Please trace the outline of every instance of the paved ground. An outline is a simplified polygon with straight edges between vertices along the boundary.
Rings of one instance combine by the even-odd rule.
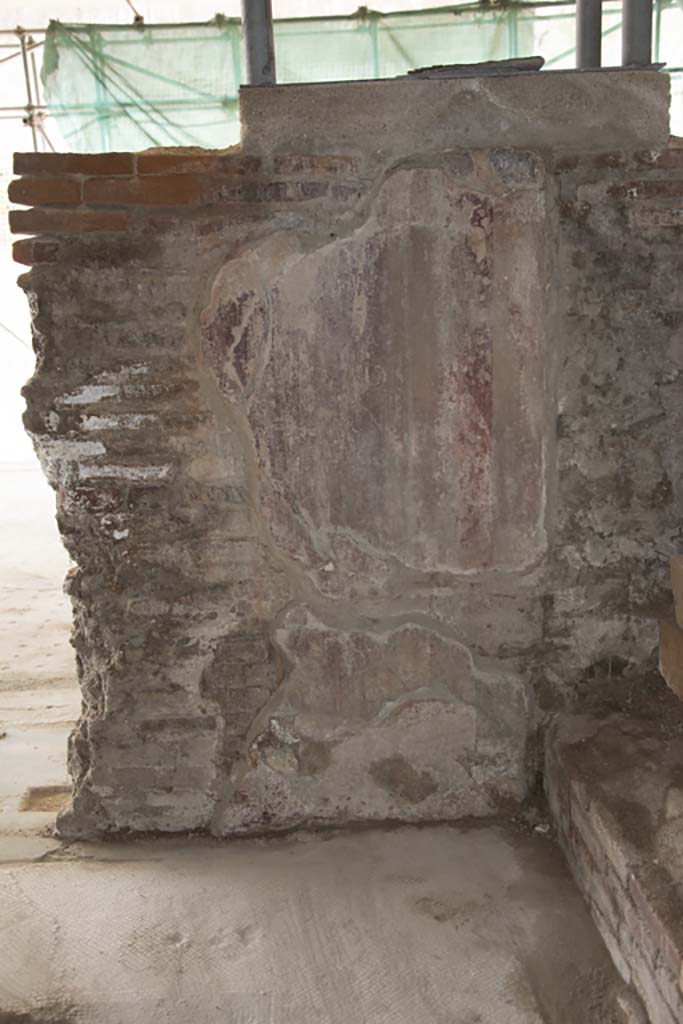
[[[0,1020],[89,1024],[475,1024],[610,1024],[622,1021],[614,1000],[620,984],[553,842],[500,824],[468,828],[441,826],[220,844],[206,840],[144,841],[69,848],[34,862],[7,863],[0,871],[0,905],[5,924],[0,937]],[[22,1017],[39,1006],[43,1015]]]
[[[62,592],[62,582],[70,563],[58,537],[53,494],[36,463],[30,466],[0,465],[0,491],[3,495],[0,514],[0,857],[23,849],[29,852],[41,845],[35,834],[53,822],[57,803],[64,802],[68,781],[66,769],[66,740],[80,704],[76,679],[74,653],[70,645],[70,603]]]
[[[0,690],[35,689],[46,686],[63,688],[76,686],[74,656],[68,641],[70,630],[70,603],[62,591],[62,583],[70,564],[57,532],[54,496],[36,463],[28,466],[0,465],[0,492],[2,496],[0,515]]]
[[[503,825],[383,830],[222,844],[201,838],[66,846],[50,833],[56,810],[68,799],[65,763],[66,737],[79,705],[72,652],[68,644],[69,608],[60,587],[68,562],[56,539],[52,497],[36,470],[0,471],[4,502],[0,535],[0,1024],[547,1024],[627,1024],[617,1005],[623,990],[555,845],[548,837]]]

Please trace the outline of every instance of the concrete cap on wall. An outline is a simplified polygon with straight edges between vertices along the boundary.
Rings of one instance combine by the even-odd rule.
[[[596,150],[628,148],[662,149],[669,139],[669,75],[655,71],[615,69],[594,71],[550,71],[436,80],[400,78],[384,80],[242,88],[239,96],[244,151],[335,152],[359,151],[386,159],[460,147],[508,147]]]

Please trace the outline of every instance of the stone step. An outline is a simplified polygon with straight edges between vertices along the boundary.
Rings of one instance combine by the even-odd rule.
[[[559,838],[577,883],[589,903],[595,922],[624,981],[632,985],[645,1005],[651,1024],[674,1024],[683,1020],[683,789],[679,778],[683,759],[683,710],[662,685],[654,690],[650,706],[646,700],[632,714],[609,710],[581,715],[560,715],[547,734],[545,787]]]

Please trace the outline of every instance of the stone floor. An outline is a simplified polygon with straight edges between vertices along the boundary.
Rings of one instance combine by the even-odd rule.
[[[618,1008],[621,984],[553,841],[500,823],[481,826],[408,828],[258,841],[156,840],[59,848],[37,860],[6,863],[0,872],[0,1008],[0,1021],[95,1024],[309,1024],[618,1024],[627,1019]]]
[[[68,611],[59,588],[67,562],[55,539],[51,497],[36,477],[15,475],[0,559],[4,587],[0,612],[0,788],[0,1024],[367,1024],[635,1024],[640,1020],[550,834],[510,823],[376,830],[223,843],[202,839],[142,840],[101,844],[61,844],[50,832],[57,808],[66,800],[65,738],[79,705],[68,642]]]
[[[80,696],[76,680],[74,653],[69,643],[71,624],[70,603],[62,591],[62,582],[70,563],[58,537],[54,508],[54,497],[37,463],[29,465],[0,465],[0,492],[3,496],[0,521],[0,858],[20,850],[34,851],[44,845],[37,833],[54,822],[56,802],[64,802],[68,779],[66,768],[66,739],[79,710]]]
[[[54,497],[37,463],[28,465],[0,464],[0,492],[2,496],[0,511],[0,689],[72,688],[76,687],[74,655],[68,642],[71,626],[70,603],[62,591],[63,579],[70,565],[68,557],[58,538]]]

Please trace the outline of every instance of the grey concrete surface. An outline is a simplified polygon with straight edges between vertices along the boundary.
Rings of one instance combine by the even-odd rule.
[[[252,152],[362,152],[397,158],[425,151],[425,139],[431,139],[432,152],[462,146],[505,146],[593,150],[613,148],[662,148],[669,137],[669,76],[645,71],[614,71],[554,71],[443,80],[393,80],[277,86],[264,90],[254,87],[240,89],[240,112],[243,149]]]
[[[624,991],[552,840],[509,826],[498,824],[298,836],[270,841],[147,840],[63,848],[37,861],[8,864],[0,870],[0,1020],[93,1024],[361,1024],[622,1024]]]

